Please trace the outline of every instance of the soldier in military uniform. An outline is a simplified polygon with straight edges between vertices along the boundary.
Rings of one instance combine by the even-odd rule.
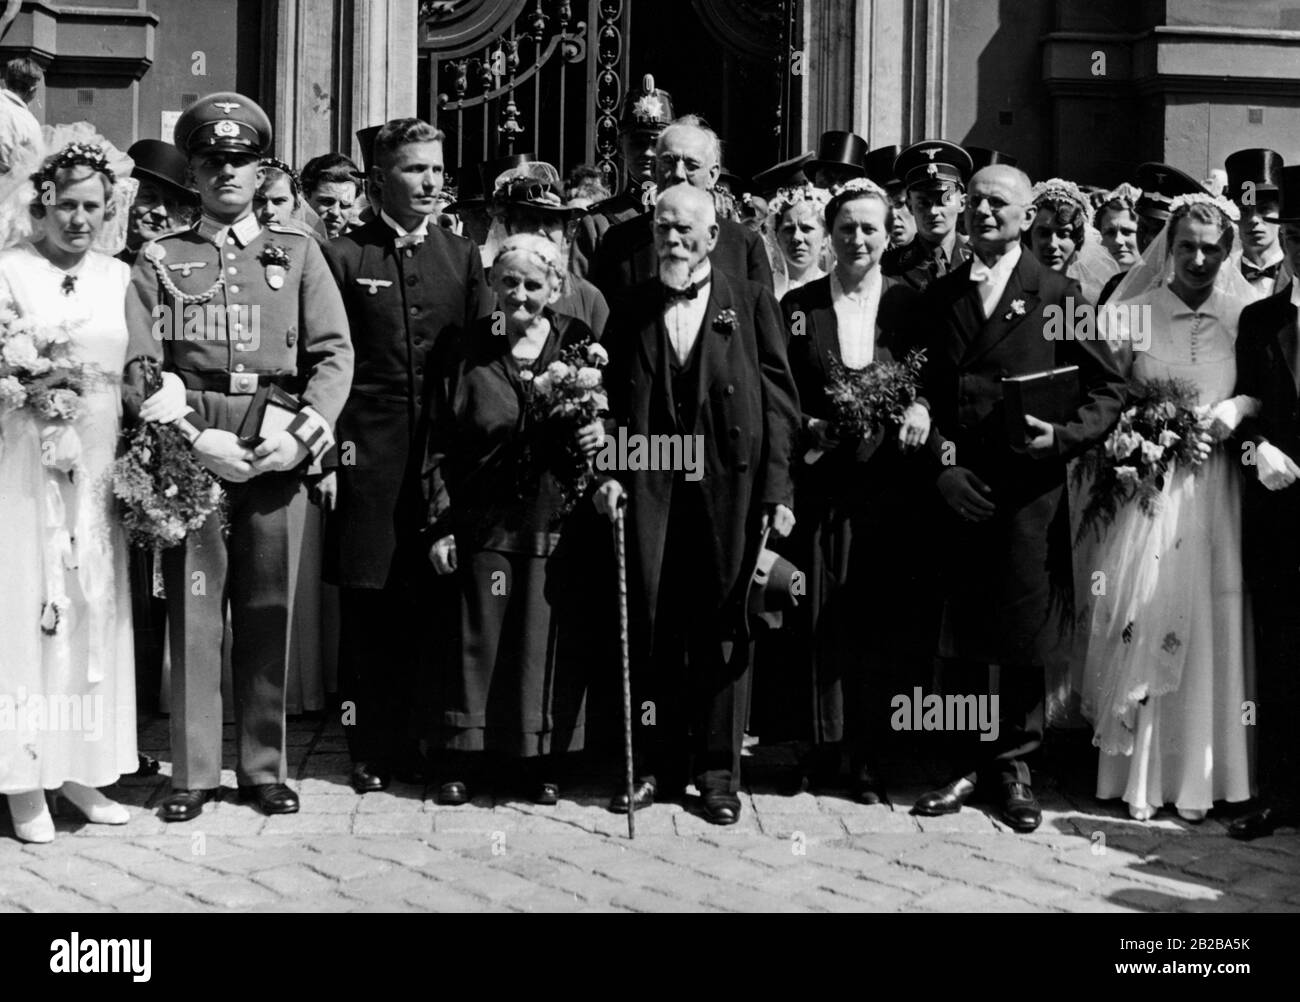
[[[164,821],[191,821],[219,791],[222,746],[221,673],[224,610],[229,606],[233,636],[232,661],[238,755],[236,769],[241,799],[255,801],[265,813],[297,812],[298,798],[285,784],[285,692],[290,586],[296,575],[290,537],[289,505],[303,488],[301,470],[333,443],[331,429],[347,396],[352,374],[352,351],[343,303],[315,239],[296,229],[260,225],[252,212],[260,157],[269,151],[273,131],[266,113],[246,96],[219,92],[200,99],[182,115],[175,128],[175,143],[186,155],[201,198],[202,215],[194,225],[146,243],[134,268],[126,305],[130,338],[126,382],[133,397],[141,383],[139,359],[154,358],[185,382],[190,412],[176,423],[201,463],[221,478],[226,492],[225,521],[216,514],[161,558],[169,606],[172,673],[172,793],[161,803]],[[273,386],[294,396],[301,410],[288,409],[282,427],[246,425],[245,417]]]
[[[429,569],[417,537],[424,527],[426,510],[421,485],[426,390],[441,373],[443,360],[473,322],[490,311],[491,303],[476,245],[432,223],[443,180],[443,133],[420,119],[406,118],[388,122],[375,138],[370,177],[383,195],[378,217],[325,247],[325,257],[343,295],[355,343],[356,374],[337,426],[338,446],[325,457],[326,475],[319,486],[327,510],[325,577],[340,587],[340,694],[346,735],[354,763],[350,781],[358,794],[386,789],[392,779],[419,783],[424,773],[409,720],[421,632],[427,633]]]
[[[643,79],[641,90],[631,90],[625,99],[619,125],[620,146],[628,177],[627,187],[619,194],[590,206],[588,215],[581,220],[574,235],[570,265],[572,272],[584,278],[589,278],[590,263],[596,247],[605,232],[614,225],[645,213],[653,203],[655,187],[655,147],[659,136],[674,119],[671,97],[668,92],[655,88],[653,75],[646,74]]]
[[[916,225],[916,235],[908,245],[888,249],[881,262],[884,275],[901,278],[914,288],[923,292],[933,280],[952,271],[971,257],[967,241],[958,231],[958,219],[964,206],[966,185],[972,173],[972,159],[960,146],[941,140],[926,140],[904,149],[896,161],[894,174],[906,185],[909,206]]]

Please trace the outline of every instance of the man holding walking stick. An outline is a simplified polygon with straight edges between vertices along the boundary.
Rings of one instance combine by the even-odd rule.
[[[637,725],[634,790],[615,794],[609,808],[617,813],[682,796],[688,777],[694,775],[708,821],[725,825],[739,820],[739,765],[749,681],[749,649],[744,600],[763,529],[786,536],[794,524],[789,463],[798,425],[798,405],[777,304],[767,288],[711,270],[708,255],[717,242],[718,224],[709,195],[685,184],[665,190],[655,209],[654,236],[659,275],[615,299],[605,342],[611,358],[606,377],[612,416],[628,442],[676,443],[670,454],[699,460],[666,469],[662,463],[635,462],[636,452],[595,492],[594,505],[613,521],[625,495],[630,610],[632,709]]]

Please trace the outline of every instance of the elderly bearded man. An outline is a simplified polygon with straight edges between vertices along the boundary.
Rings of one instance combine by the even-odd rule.
[[[696,116],[685,116],[670,124],[659,137],[656,147],[655,172],[660,195],[676,185],[685,184],[708,193],[714,189],[721,171],[721,145],[717,135]],[[654,241],[652,214],[646,213],[610,228],[600,240],[591,263],[590,279],[610,301],[619,291],[657,277],[658,265]],[[761,237],[749,228],[727,219],[717,219],[719,229],[716,245],[708,256],[713,266],[733,279],[754,281],[773,289],[771,268]]]
[[[738,278],[710,264],[720,229],[711,197],[694,187],[680,184],[665,191],[654,209],[654,242],[659,274],[616,299],[605,340],[610,356],[607,380],[613,419],[631,435],[694,436],[704,456],[703,480],[689,470],[624,470],[601,486],[594,498],[597,509],[612,519],[623,496],[628,498],[634,702],[641,720],[634,803],[616,794],[610,809],[619,812],[646,806],[659,796],[680,795],[687,775],[686,760],[691,753],[706,818],[717,825],[739,820],[739,768],[750,668],[744,602],[761,532],[769,523],[776,536],[787,536],[794,523],[789,463],[800,416],[777,302],[765,286]]]

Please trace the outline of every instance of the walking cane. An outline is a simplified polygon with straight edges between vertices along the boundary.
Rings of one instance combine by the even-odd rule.
[[[632,708],[630,674],[629,624],[625,542],[626,497],[620,497],[616,511],[615,528],[618,580],[621,652],[626,792],[628,797],[628,838],[633,840],[635,832],[634,773],[632,738]]]

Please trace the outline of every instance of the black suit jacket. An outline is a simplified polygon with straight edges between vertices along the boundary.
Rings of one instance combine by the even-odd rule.
[[[653,240],[653,212],[646,212],[609,228],[600,240],[590,264],[589,278],[608,299],[624,290],[657,277],[657,265]],[[774,288],[770,264],[760,236],[747,228],[726,218],[719,218],[719,239],[710,259],[714,272],[725,272],[731,279],[758,282],[770,291]]]
[[[1258,415],[1243,420],[1237,435],[1255,447],[1268,442],[1300,464],[1300,398],[1292,371],[1299,347],[1296,327],[1297,310],[1290,300],[1290,288],[1247,306],[1240,315],[1236,346],[1237,380],[1235,393],[1254,397],[1262,403]],[[1256,469],[1250,466],[1243,503],[1243,568],[1256,587],[1265,587],[1278,576],[1294,578],[1300,565],[1300,482],[1278,491],[1269,491],[1259,483]]]
[[[699,337],[698,398],[692,434],[701,436],[704,453],[702,491],[712,551],[695,555],[700,574],[708,578],[712,607],[699,609],[700,622],[717,622],[721,642],[744,630],[743,595],[757,547],[762,506],[770,504],[794,505],[789,466],[799,424],[797,395],[786,356],[785,337],[776,300],[766,287],[713,271],[707,308]],[[663,288],[657,279],[637,286],[616,299],[604,340],[610,356],[606,382],[616,435],[676,435],[669,360],[665,356]],[[629,549],[638,623],[645,639],[651,638],[676,471],[646,470],[617,472],[629,495]],[[718,318],[726,310],[734,311],[734,328],[728,331]]]
[[[326,520],[325,576],[343,587],[380,588],[393,582],[402,540],[424,528],[425,512],[419,472],[424,450],[426,404],[433,381],[443,377],[458,342],[471,323],[492,309],[478,250],[471,242],[432,224],[419,247],[396,250],[395,233],[379,217],[325,245],[324,254],[344,299],[356,354],[353,386],[336,425],[337,448],[324,465],[338,469],[337,508]]]

